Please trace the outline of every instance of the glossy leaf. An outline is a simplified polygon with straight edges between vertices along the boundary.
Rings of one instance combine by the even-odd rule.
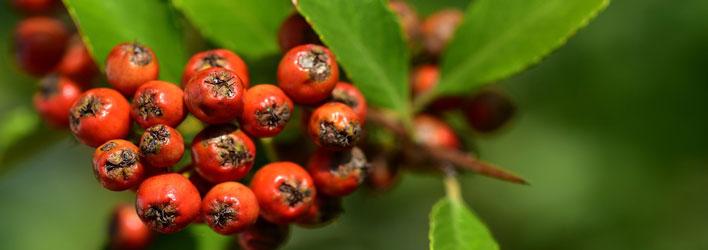
[[[108,54],[113,47],[119,43],[136,41],[152,48],[158,57],[160,68],[160,79],[175,82],[179,82],[184,65],[187,59],[187,55],[184,36],[176,21],[176,14],[167,1],[155,0],[131,0],[109,1],[81,0],[63,0],[73,19],[78,26],[84,40],[96,61],[103,68]]]
[[[444,55],[440,83],[434,93],[439,94],[463,94],[483,84],[499,80],[521,71],[538,62],[545,56],[562,45],[579,29],[583,27],[609,4],[609,0],[477,0],[472,3],[466,12],[464,20]]]
[[[379,0],[299,0],[298,7],[300,12],[310,22],[325,44],[333,51],[346,73],[361,90],[372,105],[391,109],[396,111],[400,114],[407,114],[409,110],[409,96],[408,79],[409,57],[402,33],[394,15],[386,6],[384,2]]]
[[[267,55],[277,53],[279,49],[277,42],[277,32],[282,22],[292,10],[292,2],[281,0],[212,0],[208,1],[196,0],[172,0],[175,6],[180,9],[201,32],[205,36],[221,46],[252,58],[257,58]]]
[[[431,250],[496,250],[500,248],[486,227],[466,206],[463,202],[447,197],[437,202],[434,206],[430,215],[430,226],[429,237]]]
[[[407,2],[412,5],[420,16],[420,18],[427,16],[436,11],[443,9],[450,8],[465,9],[472,0],[436,0],[432,1],[428,0],[408,0]]]

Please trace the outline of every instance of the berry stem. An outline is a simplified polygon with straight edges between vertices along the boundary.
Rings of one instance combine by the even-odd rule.
[[[273,143],[273,139],[271,138],[261,138],[260,140],[263,147],[265,151],[266,156],[270,162],[275,162],[279,159],[277,151],[274,144]]]

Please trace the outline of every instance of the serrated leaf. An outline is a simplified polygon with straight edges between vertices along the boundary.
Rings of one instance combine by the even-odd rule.
[[[277,42],[277,32],[282,22],[292,10],[292,5],[290,1],[276,0],[212,0],[208,1],[196,0],[172,0],[173,4],[184,13],[187,17],[202,33],[206,37],[223,47],[252,58],[259,58],[266,55],[278,53],[279,49]]]
[[[435,91],[436,94],[463,94],[481,85],[505,78],[539,62],[543,57],[562,45],[579,29],[583,27],[609,4],[609,0],[478,0],[473,2],[465,13],[465,17],[444,55],[442,66],[440,83]]]
[[[495,250],[500,248],[487,228],[466,206],[462,201],[457,201],[447,197],[437,202],[432,209],[430,216],[430,226],[429,237],[431,250]]]
[[[104,68],[105,60],[111,49],[119,43],[136,41],[152,48],[158,58],[160,66],[160,79],[175,82],[179,82],[187,56],[185,42],[182,31],[176,22],[176,14],[167,1],[157,0],[131,0],[109,1],[81,0],[63,0],[74,21],[79,28],[85,43],[100,66]]]
[[[401,114],[407,115],[410,107],[409,98],[408,75],[409,54],[404,41],[403,35],[395,16],[381,0],[300,0],[298,4],[299,11],[311,24],[322,40],[334,53],[342,66],[355,85],[359,87],[372,105],[391,109]]]

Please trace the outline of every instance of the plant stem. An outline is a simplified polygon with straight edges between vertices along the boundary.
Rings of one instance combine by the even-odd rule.
[[[444,181],[446,193],[449,199],[455,202],[462,202],[463,200],[461,194],[459,181],[457,180],[455,171],[453,167],[451,166],[444,168],[445,175]]]
[[[414,113],[418,113],[421,111],[429,104],[438,96],[437,92],[435,90],[431,90],[422,94],[413,100],[413,111]]]
[[[266,156],[270,162],[274,162],[278,161],[279,158],[277,152],[273,143],[273,139],[271,138],[261,138],[260,140],[263,147],[265,151]]]

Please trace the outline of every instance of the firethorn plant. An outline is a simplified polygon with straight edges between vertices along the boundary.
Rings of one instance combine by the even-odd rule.
[[[512,120],[517,106],[501,88],[478,88],[483,84],[498,81],[527,67],[551,51],[606,5],[607,0],[547,0],[549,4],[539,4],[537,0],[476,0],[467,11],[446,7],[425,16],[405,0],[293,0],[294,8],[272,8],[279,16],[266,15],[258,7],[276,5],[276,1],[234,0],[236,8],[209,1],[99,1],[88,5],[84,1],[64,0],[80,36],[64,19],[51,16],[62,10],[57,0],[12,0],[13,7],[29,16],[18,23],[13,34],[16,65],[28,74],[42,78],[33,102],[38,114],[51,126],[69,129],[77,141],[95,149],[92,167],[99,184],[110,191],[135,190],[135,206],[118,205],[113,213],[109,243],[113,249],[143,249],[151,245],[152,232],[174,233],[201,222],[219,234],[230,235],[240,249],[275,249],[286,243],[292,223],[307,228],[326,226],[343,213],[342,199],[365,186],[368,190],[385,191],[393,188],[407,170],[421,170],[443,176],[447,194],[431,211],[430,246],[434,249],[479,245],[483,249],[499,249],[491,234],[466,207],[461,197],[456,175],[470,172],[524,185],[525,179],[479,159],[466,151],[470,144],[467,136],[497,132]],[[155,9],[158,15],[136,16],[132,11],[137,3]],[[249,13],[247,21],[241,18],[213,19],[215,9],[222,13]],[[173,25],[177,18],[186,18],[192,25]],[[199,32],[181,31],[182,26],[195,27]],[[275,19],[280,27],[268,27]],[[171,15],[178,9],[185,15]],[[541,16],[529,21],[527,16]]]

